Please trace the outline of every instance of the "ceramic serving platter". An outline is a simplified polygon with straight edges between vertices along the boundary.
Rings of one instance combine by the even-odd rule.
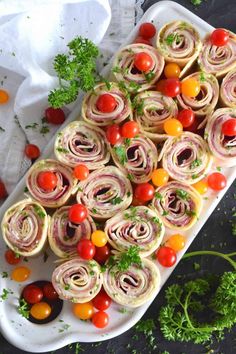
[[[108,312],[110,319],[109,325],[104,329],[97,329],[89,323],[76,319],[73,315],[71,309],[71,303],[65,301],[61,313],[55,320],[47,324],[41,325],[34,324],[18,314],[17,309],[18,303],[18,299],[23,288],[27,283],[17,283],[11,280],[9,276],[6,278],[0,277],[0,294],[2,294],[4,288],[11,290],[12,292],[5,301],[0,301],[0,328],[3,335],[10,343],[23,350],[31,352],[40,353],[55,350],[73,342],[93,342],[105,340],[118,336],[133,326],[143,315],[150,305],[154,298],[146,304],[139,308],[135,309],[129,309],[124,313],[119,312],[122,306],[113,303]],[[142,22],[148,22],[152,21],[158,29],[167,22],[174,20],[182,20],[187,21],[197,28],[203,38],[207,32],[212,31],[212,27],[201,19],[180,5],[171,1],[161,1],[151,7],[145,14],[134,30],[128,35],[127,40],[123,45],[131,43],[137,35],[138,29]],[[210,192],[206,195],[208,199],[203,201],[203,209],[198,222],[188,231],[184,233],[186,237],[186,244],[185,249],[178,253],[178,259],[175,265],[176,267],[178,262],[186,251],[227,190],[227,188],[218,193]],[[52,272],[55,267],[55,256],[47,249],[48,258],[46,261],[43,255],[28,261],[25,265],[30,268],[32,273],[28,282],[31,282],[38,280],[50,280]],[[25,178],[24,177],[2,207],[0,213],[0,219],[9,207],[24,197]],[[4,259],[4,253],[6,249],[1,236],[0,238],[0,275],[4,272],[10,274],[12,266],[7,265]],[[221,168],[227,179],[227,187],[229,187],[236,177],[236,168]],[[161,283],[160,290],[174,269],[174,267],[165,269],[159,266],[161,274]],[[81,102],[79,98],[77,107],[69,116],[63,126],[78,118],[80,112]],[[42,158],[53,157],[54,138],[46,148]],[[171,233],[167,228],[166,239]],[[103,74],[107,74],[110,70],[109,66]],[[155,301],[158,301],[158,292],[155,295]],[[211,169],[215,170],[216,166]]]

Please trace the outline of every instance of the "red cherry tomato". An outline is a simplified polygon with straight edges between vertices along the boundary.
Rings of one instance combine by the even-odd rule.
[[[77,179],[82,181],[83,180],[87,179],[89,175],[89,170],[86,165],[80,164],[76,166],[75,165],[74,171],[74,175]]]
[[[224,46],[228,43],[229,39],[229,32],[223,29],[216,29],[211,33],[210,40],[212,44],[218,47]]]
[[[179,79],[175,78],[169,78],[165,80],[164,87],[163,87],[165,95],[171,97],[175,97],[180,94],[181,86]]]
[[[54,172],[48,171],[43,171],[39,173],[37,180],[39,187],[46,191],[50,192],[51,191],[56,187],[58,181],[57,177]]]
[[[144,52],[140,52],[140,53],[135,54],[134,59],[134,65],[138,70],[142,72],[146,72],[150,71],[150,70],[153,65],[153,60],[150,55]]]
[[[124,124],[121,128],[121,133],[122,137],[127,138],[134,138],[139,132],[139,127],[138,123],[137,123],[133,121],[131,121],[124,123]]]
[[[43,286],[43,293],[46,298],[50,300],[54,300],[58,299],[58,295],[55,289],[52,284],[52,283],[49,282]]]
[[[107,127],[106,131],[106,135],[107,139],[110,144],[114,145],[119,142],[119,141],[121,138],[121,134],[119,125],[115,124],[112,125]]]
[[[30,159],[37,159],[40,155],[40,150],[37,145],[31,144],[27,144],[25,147],[25,155]]]
[[[95,250],[94,260],[96,260],[99,264],[103,264],[107,261],[110,256],[110,249],[108,245],[106,245],[102,247],[96,247]]]
[[[37,303],[41,301],[43,297],[43,291],[37,286],[32,284],[25,287],[23,291],[23,297],[27,303],[32,304],[33,304]]]
[[[152,46],[152,43],[147,39],[141,38],[143,37],[138,36],[134,41],[133,43],[139,43],[148,45]]]
[[[195,117],[195,113],[190,109],[183,109],[178,113],[178,117],[177,117],[180,122],[181,122],[183,127],[185,128],[189,127],[194,123]]]
[[[92,318],[92,322],[95,327],[99,328],[103,328],[107,326],[109,321],[109,317],[107,313],[103,311],[99,311],[95,313]]]
[[[172,248],[165,246],[163,246],[159,248],[156,254],[156,257],[158,261],[162,266],[166,267],[170,267],[174,265],[176,261],[176,253]]]
[[[104,311],[105,310],[109,308],[111,304],[111,299],[107,294],[103,288],[96,296],[92,301],[93,305],[96,309]]]
[[[21,257],[18,257],[13,251],[9,249],[9,251],[8,249],[5,253],[5,258],[8,264],[12,265],[16,265],[17,264],[21,261]]]
[[[100,95],[96,103],[97,109],[101,112],[106,113],[110,113],[114,111],[116,107],[117,103],[114,97],[110,94],[104,94]]]
[[[154,37],[156,33],[156,29],[154,25],[152,23],[148,22],[141,24],[139,28],[139,35],[144,38],[147,39],[153,38]]]
[[[147,202],[146,202],[139,200],[135,197],[134,196],[131,204],[133,206],[139,206],[146,205]]]
[[[227,120],[223,123],[222,128],[222,133],[227,136],[236,136],[236,120],[235,118],[231,118]]]
[[[69,210],[69,220],[74,223],[77,224],[81,223],[82,222],[87,218],[88,214],[87,208],[84,205],[80,204],[75,204],[71,206]]]
[[[87,239],[81,239],[78,243],[77,247],[77,251],[80,257],[86,260],[90,260],[94,257],[95,253],[95,247],[91,241]]]
[[[165,86],[165,81],[167,81],[163,79],[159,81],[156,86],[156,90],[162,93],[163,94],[164,94]]]
[[[216,191],[219,191],[225,188],[227,183],[226,177],[222,174],[218,172],[214,172],[208,176],[207,183],[208,181],[208,186],[212,189]]]
[[[150,200],[153,198],[154,194],[155,191],[153,186],[149,183],[144,183],[137,185],[135,188],[134,195],[137,199],[145,202]]]
[[[62,109],[58,108],[54,108],[50,107],[45,110],[45,117],[47,122],[55,125],[59,125],[63,123],[65,120],[65,114]]]
[[[0,181],[0,199],[2,199],[6,197],[7,195],[7,193],[4,183]]]

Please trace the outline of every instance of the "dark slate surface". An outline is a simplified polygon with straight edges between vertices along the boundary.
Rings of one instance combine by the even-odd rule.
[[[89,344],[82,344],[83,354],[103,354],[107,353],[126,354],[130,353],[145,354],[152,353],[159,354],[165,350],[172,354],[201,354],[205,353],[236,354],[236,328],[234,328],[231,333],[226,335],[224,340],[220,343],[213,344],[210,349],[199,345],[171,342],[164,340],[158,329],[155,332],[156,341],[159,348],[152,352],[144,338],[140,335],[138,340],[132,339],[132,337],[136,332],[132,329],[118,337],[112,340],[106,341],[97,346]],[[233,194],[236,193],[235,182],[224,198],[218,206],[195,240],[190,249],[190,251],[205,249],[211,249],[220,250],[225,253],[234,251],[236,247],[236,238],[232,236],[230,220],[232,220],[232,208],[236,205],[236,201]],[[189,0],[179,0],[178,3],[186,7],[211,24],[216,27],[224,27],[236,32],[236,0],[211,0],[203,1],[202,5],[198,7],[194,7]],[[205,257],[182,261],[167,282],[165,287],[177,281],[180,275],[187,275],[187,279],[193,278],[208,272],[221,274],[225,270],[231,270],[223,261],[213,257]],[[163,302],[164,288],[147,312],[144,318],[152,318],[156,321],[159,310]],[[0,354],[21,354],[22,352],[6,342],[4,338],[0,336]],[[57,354],[75,354],[75,348],[66,347],[54,352]],[[146,9],[158,1],[152,0],[146,0],[143,7],[145,11]],[[201,270],[196,272],[193,267],[194,260],[201,264]],[[136,348],[136,353],[131,351]]]

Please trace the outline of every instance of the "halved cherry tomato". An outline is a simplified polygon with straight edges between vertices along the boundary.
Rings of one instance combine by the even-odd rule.
[[[29,277],[31,272],[29,268],[23,266],[19,266],[19,267],[14,268],[11,274],[11,279],[17,282],[22,282],[26,281]]]
[[[173,136],[179,136],[183,131],[183,127],[181,123],[178,119],[173,118],[166,121],[165,120],[164,126],[164,130],[166,133],[167,134]]]
[[[134,138],[138,133],[139,135],[139,127],[138,123],[137,123],[133,121],[129,121],[129,122],[124,123],[122,127],[121,128],[121,133],[122,137],[127,138]]]
[[[134,65],[139,71],[146,72],[150,71],[150,70],[153,65],[153,61],[152,57],[148,54],[144,52],[140,52],[140,53],[135,54],[134,59]]]
[[[203,179],[204,180],[201,180],[192,185],[198,192],[202,195],[206,193],[208,189],[208,185],[207,181]]]
[[[0,89],[0,104],[6,104],[9,100],[9,95],[7,91],[2,89]]]
[[[174,265],[176,261],[176,253],[172,248],[164,246],[161,246],[156,253],[156,257],[158,261],[162,266],[166,267],[170,267]]]
[[[182,109],[178,114],[178,119],[181,123],[184,128],[190,127],[194,122],[195,118],[195,113],[190,109]]]
[[[25,155],[30,159],[37,159],[40,155],[40,150],[37,145],[31,144],[27,144],[25,147]]]
[[[168,172],[164,169],[163,168],[159,168],[159,169],[154,170],[151,177],[152,179],[152,183],[156,186],[161,187],[159,186],[163,186],[168,182],[169,176]]]
[[[156,33],[156,29],[154,25],[152,23],[148,22],[144,23],[142,23],[139,28],[139,35],[144,38],[147,39],[153,38],[154,37]]]
[[[103,328],[107,326],[109,321],[109,317],[107,313],[103,311],[99,311],[95,313],[92,317],[92,322],[95,327],[99,328]]]
[[[177,252],[183,249],[185,245],[185,237],[183,235],[179,234],[174,234],[165,242],[165,246],[169,247],[175,251],[176,252]]]
[[[156,90],[162,93],[163,95],[164,93],[165,84],[166,80],[163,79],[159,81],[156,86]]]
[[[117,105],[116,99],[110,94],[106,93],[101,95],[100,95],[97,100],[96,105],[99,111],[105,113],[110,113],[114,111]]]
[[[235,118],[231,118],[227,120],[223,123],[222,128],[222,133],[227,136],[236,136],[236,120]]]
[[[110,249],[108,245],[106,245],[102,247],[96,247],[94,258],[94,260],[96,260],[99,264],[103,264],[107,261],[110,256],[111,252],[110,253]]]
[[[49,317],[51,313],[52,310],[49,304],[45,302],[38,302],[40,303],[36,303],[31,307],[30,312],[31,316],[36,319],[39,320],[43,320]]]
[[[227,183],[226,177],[222,174],[218,172],[214,172],[208,176],[208,181],[207,179],[208,185],[212,190],[219,191],[225,188]]]
[[[134,195],[137,199],[145,202],[150,200],[153,198],[154,194],[155,191],[153,186],[149,183],[140,183],[142,184],[138,184],[135,188]]]
[[[48,192],[53,191],[57,184],[58,180],[56,174],[50,171],[43,171],[39,173],[37,180],[39,187]]]
[[[55,125],[59,125],[63,123],[65,120],[65,115],[64,111],[60,108],[56,108],[48,107],[45,111],[45,117],[47,122]]]
[[[229,39],[229,32],[223,29],[219,29],[221,28],[217,29],[216,29],[211,33],[210,40],[212,44],[218,47],[224,46],[228,43]]]
[[[87,209],[84,205],[80,204],[75,204],[70,207],[68,215],[70,221],[76,224],[82,223],[87,217],[88,216],[88,212]]]
[[[86,320],[90,319],[93,315],[94,314],[94,310],[93,306],[91,302],[86,302],[88,303],[77,303],[73,305],[73,312],[75,316],[82,320]]]
[[[152,46],[152,43],[147,39],[141,38],[143,37],[138,36],[133,42],[134,43],[139,43],[148,45]]]
[[[21,261],[21,257],[17,256],[13,251],[9,249],[9,251],[8,249],[5,253],[5,258],[8,264],[12,265],[16,265],[17,264]]]
[[[7,192],[4,184],[1,180],[0,182],[0,199],[2,199],[6,197],[7,196]]]
[[[115,124],[112,125],[107,127],[106,131],[106,135],[107,139],[110,144],[114,145],[119,142],[119,141],[121,138],[121,131],[119,125]]]
[[[50,300],[54,300],[58,299],[59,296],[58,295],[56,291],[51,282],[46,283],[43,287],[43,293],[46,298]]]
[[[73,170],[74,174],[74,175],[77,179],[82,181],[83,180],[87,179],[89,175],[89,170],[86,165],[80,164],[76,166],[75,165],[74,172]]]
[[[165,66],[164,71],[164,73],[166,78],[179,78],[181,70],[179,66],[175,63],[169,63]]]
[[[104,289],[101,289],[99,293],[93,298],[92,302],[94,307],[99,310],[103,311],[109,308],[111,304],[111,299],[107,294]]]
[[[77,247],[77,251],[80,257],[86,260],[90,260],[94,257],[95,253],[96,250],[94,245],[90,240],[86,239],[81,239],[78,243]]]
[[[167,96],[171,97],[175,97],[180,94],[180,90],[181,86],[179,79],[175,78],[169,78],[165,80],[164,87],[163,86],[164,94]]]
[[[107,236],[105,232],[101,230],[97,230],[93,232],[91,236],[91,240],[93,244],[97,247],[102,247],[106,245],[104,244],[106,244],[108,240]]]
[[[43,297],[43,291],[37,286],[32,284],[25,287],[23,291],[23,297],[27,303],[32,304],[33,304],[37,303],[41,301]]]
[[[197,80],[193,78],[188,78],[190,79],[183,80],[181,83],[181,93],[186,96],[191,97],[196,97],[200,92],[201,88],[200,84]]]

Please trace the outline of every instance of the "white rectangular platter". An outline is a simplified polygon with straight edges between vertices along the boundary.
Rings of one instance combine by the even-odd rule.
[[[32,323],[17,313],[18,299],[22,290],[26,283],[19,283],[14,282],[9,278],[0,278],[0,295],[4,288],[11,289],[13,294],[9,295],[8,299],[0,302],[0,328],[3,335],[8,341],[17,347],[26,351],[40,353],[55,350],[73,342],[94,342],[109,339],[117,336],[128,330],[141,318],[148,308],[153,300],[139,308],[130,310],[123,314],[119,312],[120,305],[114,304],[109,308],[110,322],[108,326],[102,330],[96,328],[89,323],[80,321],[73,316],[70,303],[65,301],[61,314],[53,321],[44,325],[37,325]],[[212,27],[201,19],[177,3],[170,1],[161,1],[151,7],[145,14],[134,30],[128,35],[127,40],[123,45],[131,43],[137,35],[138,29],[142,22],[153,22],[158,29],[167,22],[174,20],[183,20],[189,22],[198,29],[202,38],[208,32],[212,31]],[[210,215],[226,192],[226,188],[219,193],[209,192],[207,195],[208,199],[203,201],[203,209],[199,220],[189,231],[185,232],[186,240],[186,246],[178,255],[176,266]],[[31,269],[32,273],[29,282],[40,280],[50,280],[52,272],[55,267],[55,258],[50,251],[48,251],[49,257],[45,263],[42,256],[31,260],[25,265]],[[0,213],[0,220],[5,211],[14,203],[23,198],[23,192],[25,185],[24,177],[2,207]],[[0,273],[7,271],[10,274],[12,266],[7,265],[4,259],[4,253],[6,248],[0,236]],[[227,178],[227,187],[229,187],[236,177],[236,168],[221,169]],[[170,268],[164,268],[160,267],[161,277],[161,288],[174,270],[174,267]],[[79,116],[80,110],[80,99],[77,106],[64,123],[64,126]],[[53,152],[54,138],[46,148],[42,158],[53,156]],[[157,292],[155,295],[155,301],[159,301]],[[62,329],[65,324],[69,325],[68,329]],[[171,233],[167,230],[166,237]],[[213,171],[217,166],[213,166]]]

